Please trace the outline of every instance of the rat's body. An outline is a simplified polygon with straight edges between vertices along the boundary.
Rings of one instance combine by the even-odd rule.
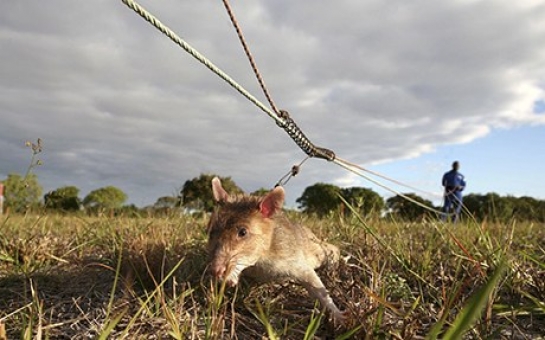
[[[281,212],[284,199],[284,189],[277,187],[264,197],[244,196],[232,197],[224,190],[218,178],[214,178],[212,184],[214,196],[220,205],[212,215],[208,227],[211,262],[210,266],[212,273],[232,286],[237,284],[242,271],[247,275],[263,281],[279,278],[289,278],[302,285],[328,309],[332,312],[335,318],[342,319],[343,314],[335,305],[314,269],[326,264],[338,262],[339,252],[337,247],[321,241],[306,227],[292,224]]]

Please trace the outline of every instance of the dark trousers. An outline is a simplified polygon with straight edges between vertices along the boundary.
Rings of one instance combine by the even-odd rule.
[[[459,191],[455,191],[451,192],[448,192],[445,194],[443,212],[444,212],[443,219],[446,221],[451,213],[451,210],[454,210],[453,222],[457,222],[461,211],[462,205],[462,193]]]

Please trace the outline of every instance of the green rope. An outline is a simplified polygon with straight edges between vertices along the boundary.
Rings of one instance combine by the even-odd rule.
[[[175,43],[229,84],[245,97],[276,121],[277,125],[283,128],[299,147],[309,156],[325,159],[330,161],[335,158],[335,154],[330,150],[316,146],[307,138],[301,130],[285,111],[281,111],[282,114],[277,114],[267,107],[247,91],[218,67],[177,35],[141,6],[132,0],[120,0],[125,4],[160,31],[168,37]]]
[[[175,33],[156,18],[140,5],[131,0],[120,0],[165,35],[213,72],[229,84],[241,94],[257,106],[277,122],[280,126],[284,126],[284,120],[273,112],[228,75],[204,56],[182,39]]]

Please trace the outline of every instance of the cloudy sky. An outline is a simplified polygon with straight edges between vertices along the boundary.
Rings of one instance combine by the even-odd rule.
[[[231,5],[277,107],[287,110],[314,144],[332,149],[339,157],[418,188],[432,196],[441,192],[440,177],[458,159],[468,182],[467,192],[545,197],[545,2],[529,0],[390,1],[372,0],[232,1]],[[25,174],[31,155],[24,141],[43,139],[42,165],[34,170],[46,192],[69,184],[79,187],[83,198],[90,191],[110,184],[127,192],[130,202],[140,206],[154,203],[158,197],[177,193],[185,181],[206,172],[230,177],[246,191],[272,186],[294,165],[306,157],[273,120],[119,1],[106,0],[88,1],[54,0],[48,1],[1,1],[0,9],[0,180],[10,173]],[[266,103],[221,1],[200,0],[164,1],[143,0],[139,3],[258,98]],[[303,165],[301,173],[286,185],[288,203],[293,203],[306,187],[317,182],[366,187],[388,196],[386,190],[327,161],[312,158]],[[384,182],[396,191],[414,191]]]

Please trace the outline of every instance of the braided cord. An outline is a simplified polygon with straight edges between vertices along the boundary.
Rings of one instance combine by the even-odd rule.
[[[160,22],[160,21],[141,6],[132,0],[120,0],[126,5],[148,22],[196,59],[221,78],[229,84],[236,90],[276,121],[281,124],[283,123],[280,118],[262,103],[228,75],[204,56],[182,39],[170,29]]]
[[[126,5],[183,49],[213,72],[229,84],[240,93],[276,121],[277,125],[283,128],[295,142],[305,153],[311,157],[316,157],[329,160],[335,159],[335,154],[330,150],[324,148],[316,147],[304,134],[296,124],[285,111],[284,117],[282,114],[276,114],[267,107],[213,63],[182,39],[170,29],[163,24],[154,16],[141,6],[132,0],[120,0]],[[274,107],[274,103],[270,100],[272,106]]]
[[[245,40],[244,36],[240,28],[233,12],[228,1],[229,0],[223,0],[224,5],[232,23],[236,31],[243,48],[252,68],[260,86],[265,96],[268,101],[271,108],[278,116],[279,112],[272,98],[258,69],[255,61]]]
[[[308,156],[313,157],[325,159],[332,162],[335,158],[335,153],[328,149],[315,146],[305,135],[301,129],[297,125],[294,120],[290,117],[288,112],[284,110],[280,110],[279,115],[284,121],[283,126],[279,124],[288,134],[295,142]]]
[[[223,0],[224,5],[231,21],[234,27],[247,57],[260,86],[272,109],[278,116],[283,119],[283,123],[276,123],[281,127],[282,127],[301,149],[310,157],[316,157],[326,159],[331,161],[335,158],[335,154],[330,150],[317,147],[310,141],[285,110],[278,110],[271,96],[259,71],[256,63],[245,40],[244,36],[240,27],[231,8],[228,0]]]

